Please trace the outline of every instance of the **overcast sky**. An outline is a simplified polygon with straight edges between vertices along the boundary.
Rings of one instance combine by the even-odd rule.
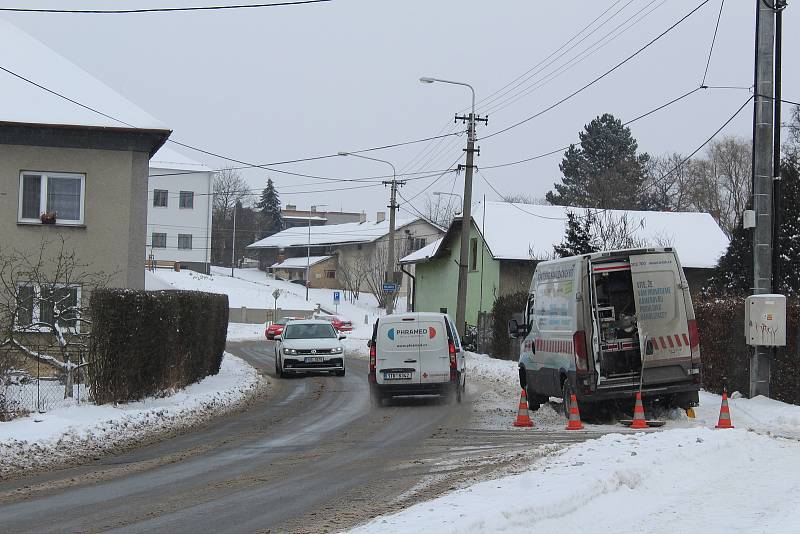
[[[176,140],[247,162],[266,163],[347,151],[423,138],[457,130],[452,115],[469,107],[470,95],[465,87],[419,84],[419,76],[432,76],[472,83],[479,101],[501,89],[540,62],[612,5],[611,10],[586,32],[597,30],[580,44],[507,95],[478,107],[480,114],[489,111],[489,125],[479,127],[479,138],[496,132],[551,105],[619,62],[699,4],[701,0],[576,0],[572,2],[435,0],[336,0],[330,3],[232,11],[123,15],[1,14],[7,19],[114,88],[171,127]],[[721,0],[714,0],[633,60],[576,97],[524,125],[480,142],[479,168],[513,161],[554,150],[577,140],[577,134],[594,116],[607,112],[627,121],[698,86],[702,80]],[[705,90],[630,126],[642,152],[691,152],[722,124],[751,94],[746,90]],[[726,0],[706,85],[752,85],[755,0]],[[262,188],[269,176],[277,183],[282,202],[300,206],[327,203],[329,209],[373,212],[385,209],[388,193],[382,186],[308,194],[303,191],[349,187],[342,184],[260,170],[242,171],[253,188]],[[559,178],[560,153],[520,165],[482,171],[475,178],[475,197],[498,198],[482,180],[489,179],[500,192],[543,196]],[[447,169],[462,153],[465,136],[366,154],[392,161],[400,172],[423,172]],[[287,171],[337,178],[356,178],[383,175],[387,165],[346,156],[318,161],[279,167]],[[800,100],[798,63],[791,52],[799,50],[798,6],[790,5],[784,16],[783,94],[786,99]],[[209,0],[122,1],[118,2],[3,0],[0,6],[78,8],[210,5]],[[406,199],[429,187],[412,202],[422,209],[424,196],[433,191],[461,192],[464,177],[450,172],[431,185],[434,178],[412,180],[400,191]],[[752,131],[752,104],[723,133],[749,137]],[[216,169],[226,161],[176,148]]]

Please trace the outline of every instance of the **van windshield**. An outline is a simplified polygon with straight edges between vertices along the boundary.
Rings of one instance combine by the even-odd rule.
[[[336,338],[336,334],[333,328],[330,324],[289,324],[284,331],[284,339],[319,339]]]

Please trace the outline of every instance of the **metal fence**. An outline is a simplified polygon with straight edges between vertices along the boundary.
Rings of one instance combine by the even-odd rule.
[[[54,409],[91,402],[90,391],[85,382],[85,374],[82,370],[75,372],[73,377],[72,398],[66,395],[66,377],[53,367],[41,364],[28,358],[17,358],[14,366],[7,366],[0,374],[0,421],[6,421],[33,413],[43,413]]]

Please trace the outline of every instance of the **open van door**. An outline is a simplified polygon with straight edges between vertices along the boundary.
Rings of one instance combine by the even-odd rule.
[[[630,261],[640,345],[644,369],[678,364],[677,360],[683,360],[691,366],[691,354],[688,319],[680,269],[674,252],[664,252],[630,256]]]

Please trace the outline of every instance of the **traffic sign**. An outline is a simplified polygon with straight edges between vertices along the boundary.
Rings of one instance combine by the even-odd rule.
[[[339,291],[334,291],[333,294],[333,300],[335,304],[338,304],[340,302],[341,298],[341,292]]]
[[[383,286],[383,291],[393,293],[397,290],[397,285],[392,283],[384,283]]]

